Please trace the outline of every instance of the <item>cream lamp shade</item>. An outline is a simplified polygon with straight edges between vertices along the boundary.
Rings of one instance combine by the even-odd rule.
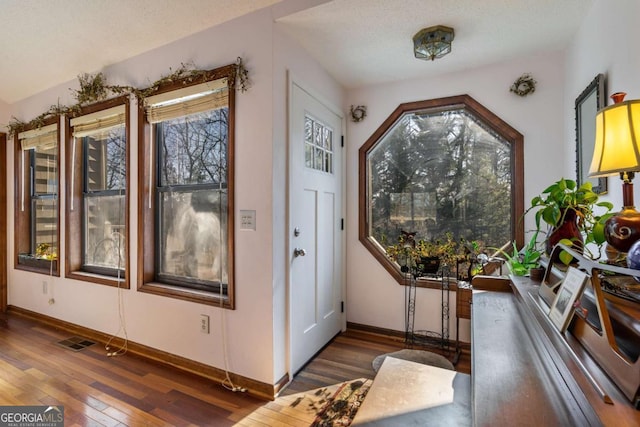
[[[628,172],[635,172],[640,171],[640,100],[630,100],[616,103],[599,111],[596,116],[596,132],[594,154],[588,176],[598,177]]]

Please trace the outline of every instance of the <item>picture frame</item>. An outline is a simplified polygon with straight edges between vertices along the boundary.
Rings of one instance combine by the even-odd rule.
[[[566,275],[559,288],[555,298],[550,308],[549,315],[550,320],[558,329],[562,334],[567,328],[572,316],[575,312],[574,307],[575,302],[580,296],[583,290],[588,277],[586,273],[574,267],[569,266]]]
[[[584,182],[591,181],[593,186],[593,191],[599,194],[605,194],[608,190],[608,182],[607,177],[591,178],[588,175],[591,162],[593,155],[595,143],[595,118],[598,111],[606,106],[605,83],[605,78],[603,74],[598,74],[575,100],[576,142],[576,160],[577,184],[581,186]]]

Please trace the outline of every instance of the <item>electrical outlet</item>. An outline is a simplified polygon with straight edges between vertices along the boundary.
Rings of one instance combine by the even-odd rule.
[[[43,294],[47,294],[48,292],[48,283],[47,281],[43,281],[42,284],[42,292]]]
[[[200,319],[200,331],[205,334],[209,334],[210,328],[210,320],[208,315],[201,314]]]

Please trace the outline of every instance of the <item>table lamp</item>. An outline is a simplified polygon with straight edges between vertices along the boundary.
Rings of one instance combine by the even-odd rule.
[[[605,224],[605,238],[608,244],[617,250],[626,253],[634,242],[640,239],[640,213],[634,207],[633,180],[636,171],[640,171],[640,100],[623,101],[626,93],[618,92],[610,96],[615,103],[600,110],[596,116],[596,130],[594,154],[589,172],[589,177],[598,177],[619,174],[623,182],[623,209],[609,218]]]

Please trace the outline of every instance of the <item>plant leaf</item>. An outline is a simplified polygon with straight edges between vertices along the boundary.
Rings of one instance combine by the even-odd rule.
[[[561,262],[562,262],[566,265],[569,265],[571,262],[573,258],[573,256],[566,251],[564,250],[562,250],[559,254],[559,258]]]

